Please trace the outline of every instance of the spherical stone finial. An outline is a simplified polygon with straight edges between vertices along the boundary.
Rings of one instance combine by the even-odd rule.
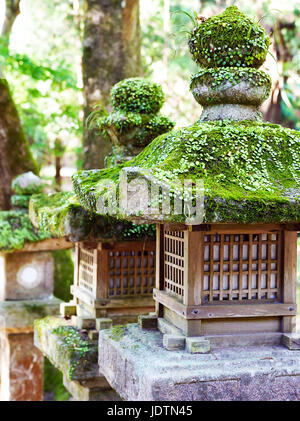
[[[130,112],[137,112],[143,114],[156,114],[161,108],[164,102],[164,95],[161,86],[157,84],[142,78],[129,78],[121,81],[114,86],[111,91],[111,102],[114,109],[119,111]]]
[[[235,6],[230,6],[225,11],[218,15],[209,18],[195,27],[189,39],[189,47],[194,61],[204,67],[248,67],[259,68],[265,60],[270,43],[270,39],[266,32],[260,25],[244,14]]]

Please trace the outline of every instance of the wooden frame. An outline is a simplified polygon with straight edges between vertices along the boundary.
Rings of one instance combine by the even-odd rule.
[[[240,225],[225,224],[214,224],[182,229],[168,225],[157,225],[157,251],[156,288],[154,292],[157,312],[161,318],[163,314],[188,336],[202,334],[202,326],[210,320],[215,320],[214,329],[215,334],[223,333],[222,324],[226,318],[234,322],[240,319],[237,329],[245,330],[247,325],[251,331],[256,321],[265,321],[267,330],[271,328],[286,332],[295,332],[296,320],[296,276],[297,254],[297,232],[289,231],[286,226],[278,224]],[[224,280],[228,276],[227,284],[224,288]],[[274,319],[281,320],[281,326],[277,323]],[[233,278],[237,277],[234,285]],[[241,322],[246,325],[241,327]],[[183,281],[181,276],[184,272]]]
[[[155,285],[155,241],[124,241],[122,242],[106,243],[84,242],[76,244],[76,257],[74,285],[71,289],[77,304],[86,312],[94,317],[103,317],[115,314],[132,316],[153,311],[154,307],[153,296],[153,289]]]

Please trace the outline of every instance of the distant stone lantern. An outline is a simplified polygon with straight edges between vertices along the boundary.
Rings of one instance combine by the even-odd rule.
[[[34,401],[43,399],[43,356],[33,345],[33,321],[43,315],[53,315],[58,311],[60,301],[53,297],[54,281],[54,262],[51,250],[70,248],[73,244],[63,240],[53,239],[49,234],[35,229],[31,223],[28,214],[28,205],[31,195],[41,191],[43,186],[40,178],[30,172],[18,176],[13,180],[12,187],[14,194],[11,199],[13,209],[0,212],[0,365],[0,400],[21,401]]]
[[[54,235],[67,237],[76,243],[75,250],[76,257],[74,283],[71,288],[75,303],[64,306],[64,315],[73,314],[76,318],[78,327],[95,327],[95,319],[112,318],[114,323],[134,321],[139,314],[146,314],[154,310],[153,291],[155,280],[155,226],[137,226],[132,223],[113,218],[105,214],[101,217],[90,216],[82,208],[72,193],[61,193],[48,196],[38,195],[31,200],[31,218],[35,225],[51,231]],[[140,78],[124,79],[114,86],[111,93],[112,113],[108,114],[101,108],[93,113],[88,122],[93,128],[103,133],[111,142],[113,150],[106,160],[107,168],[102,170],[108,177],[116,171],[113,165],[117,164],[126,165],[126,162],[143,150],[153,138],[170,130],[174,125],[168,118],[158,114],[164,100],[163,92],[160,86]],[[103,211],[105,200],[96,204]],[[59,221],[53,224],[53,220]]]

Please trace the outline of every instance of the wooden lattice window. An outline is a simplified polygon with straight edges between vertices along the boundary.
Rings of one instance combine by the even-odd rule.
[[[202,286],[202,302],[222,301],[227,300],[263,300],[278,301],[280,298],[280,277],[281,231],[272,233],[250,234],[218,234],[204,235],[203,259],[204,263],[204,268]]]
[[[165,230],[164,235],[164,289],[165,291],[174,295],[182,301],[184,294],[184,231],[173,231]]]
[[[141,250],[117,250],[109,251],[109,297],[145,296],[152,295],[155,281],[155,250],[143,250],[141,246]]]
[[[93,249],[87,249],[83,247],[80,247],[79,268],[79,275],[78,284],[80,288],[89,293],[92,294],[94,293],[94,281],[93,283],[95,266],[94,263],[94,253]]]

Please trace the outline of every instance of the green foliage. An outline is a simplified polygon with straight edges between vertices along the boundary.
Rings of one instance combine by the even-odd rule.
[[[161,86],[157,84],[142,78],[129,78],[121,81],[114,86],[111,91],[111,102],[114,109],[119,111],[128,112],[133,112],[149,114],[156,114],[162,106],[164,102],[164,95]]]
[[[237,6],[230,6],[222,13],[206,20],[195,27],[189,38],[189,48],[195,62],[205,67],[252,67],[257,68],[262,65],[266,57],[270,43],[270,39],[263,28],[238,10]]]
[[[47,358],[44,358],[44,393],[53,393],[54,399],[56,401],[65,401],[69,400],[70,396],[69,392],[66,389],[63,384],[63,375],[60,370],[54,367]]]
[[[43,240],[51,237],[49,233],[44,231],[40,231],[35,228],[32,224],[26,211],[21,211],[14,210],[10,211],[4,211],[0,212],[0,250],[7,252],[22,249],[26,241],[31,242],[35,242]]]
[[[267,93],[265,99],[268,97],[271,87],[272,80],[270,76],[264,72],[256,69],[248,68],[240,68],[232,67],[228,68],[212,68],[202,69],[196,74],[192,76],[190,84],[190,89],[193,89],[195,82],[198,82],[208,84],[214,89],[218,89],[222,84],[226,82],[230,82],[233,86],[236,85],[242,81],[248,81],[250,84],[250,86],[266,86]]]
[[[32,197],[29,195],[13,195],[11,198],[11,203],[14,208],[19,208],[28,209],[30,197]]]
[[[53,250],[52,254],[54,262],[54,296],[60,299],[65,302],[69,302],[72,298],[72,296],[70,292],[70,288],[73,283],[74,270],[74,266],[71,255],[71,250]]]

